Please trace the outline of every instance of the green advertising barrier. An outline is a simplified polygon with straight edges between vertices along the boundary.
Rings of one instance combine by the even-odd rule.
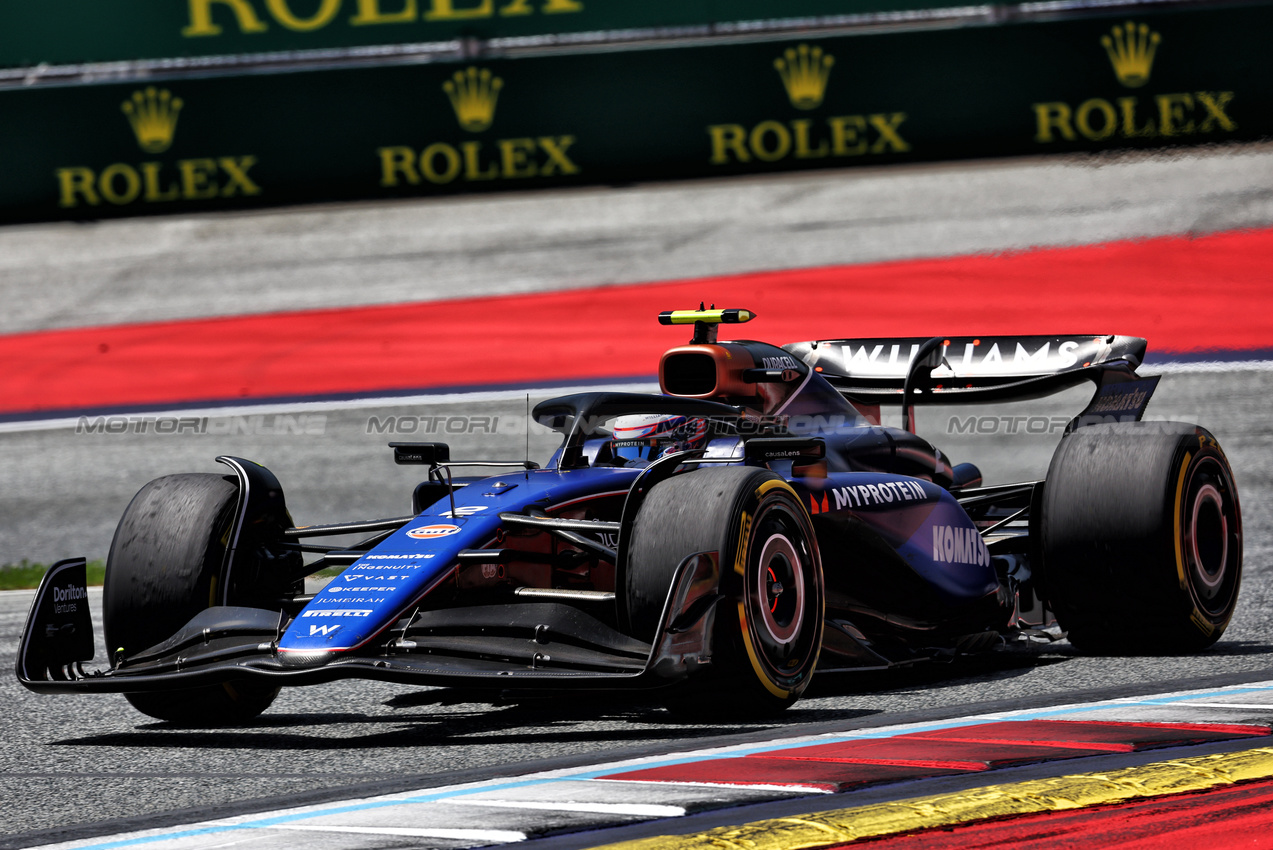
[[[711,26],[724,23],[819,17],[840,17],[962,6],[958,0],[5,0],[0,3],[0,67],[8,67],[283,52],[447,41],[461,38],[492,39],[608,31]]]
[[[1260,139],[1273,134],[1273,73],[1264,57],[1265,34],[1273,30],[1273,6],[1250,6],[984,27],[539,57],[463,64],[421,64],[133,83],[0,90],[0,154],[7,166],[0,212],[7,220],[79,218],[341,199],[403,197],[462,191],[690,177],[957,158],[1086,151]]]

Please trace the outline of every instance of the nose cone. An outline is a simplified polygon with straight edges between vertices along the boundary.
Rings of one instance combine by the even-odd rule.
[[[277,655],[279,663],[286,667],[302,669],[313,668],[322,666],[332,658],[335,653],[327,651],[280,651]]]

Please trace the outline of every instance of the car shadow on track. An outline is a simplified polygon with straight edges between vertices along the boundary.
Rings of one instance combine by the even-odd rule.
[[[652,742],[693,741],[815,723],[858,720],[878,714],[881,710],[799,703],[776,717],[753,720],[690,715],[665,709],[657,695],[627,692],[581,693],[476,690],[449,688],[428,688],[398,694],[381,703],[393,713],[266,713],[241,727],[217,729],[184,727],[174,723],[141,721],[131,732],[118,731],[50,742],[62,746],[137,747],[318,751],[392,749],[441,744],[453,746],[647,745]],[[1052,655],[969,657],[893,670],[817,675],[805,696],[812,699],[922,688],[930,690],[1000,680],[1066,660],[1070,655],[1064,652]]]
[[[932,691],[948,687],[964,687],[1027,675],[1045,667],[1066,662],[1078,655],[1070,647],[1049,647],[1046,655],[1034,653],[1014,654],[974,655],[939,661],[925,661],[911,666],[885,670],[839,671],[817,675],[805,695],[806,699],[886,693],[919,688]]]
[[[464,747],[613,744],[634,746],[746,733],[803,722],[859,718],[877,713],[869,710],[803,711],[798,706],[779,717],[761,722],[701,723],[675,717],[654,702],[634,700],[631,694],[599,695],[517,695],[515,699],[495,694],[432,689],[399,695],[383,703],[395,712],[383,715],[344,713],[264,714],[247,725],[229,729],[197,729],[164,722],[143,722],[130,732],[115,732],[49,742],[57,746],[140,747],[325,751],[329,750],[396,749],[442,744]]]
[[[1273,655],[1273,645],[1254,641],[1221,641],[1204,651],[1200,657],[1213,656],[1233,657],[1252,656],[1266,656]]]
[[[226,729],[200,729],[164,722],[142,722],[129,732],[114,732],[50,742],[62,746],[143,747],[312,751],[394,749],[443,744],[453,746],[633,744],[700,740],[814,723],[860,720],[883,712],[875,709],[816,706],[801,702],[776,717],[753,720],[690,715],[666,710],[657,696],[630,693],[599,693],[501,692],[430,688],[398,694],[382,703],[392,714],[322,713],[266,713],[245,726]],[[1018,675],[1065,658],[960,658],[950,663],[920,665],[899,670],[816,676],[807,694],[810,698],[844,696],[920,687],[932,689]]]
[[[1000,682],[1081,657],[1064,644],[1050,647],[1045,654],[972,656],[892,670],[834,673],[816,676],[803,701],[777,717],[753,721],[691,717],[665,710],[656,696],[629,693],[573,694],[527,692],[496,692],[432,687],[398,694],[381,703],[390,713],[266,713],[247,725],[226,729],[189,728],[170,723],[141,721],[134,729],[49,742],[56,746],[329,751],[395,749],[444,744],[457,747],[586,745],[643,746],[655,742],[689,742],[809,724],[863,719],[884,712],[859,706],[827,707],[826,700],[920,689],[932,691]],[[1230,657],[1269,655],[1269,645],[1248,641],[1224,641],[1203,654]]]

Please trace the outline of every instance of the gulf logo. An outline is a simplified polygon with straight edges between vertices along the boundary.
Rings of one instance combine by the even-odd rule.
[[[407,536],[416,539],[432,539],[447,536],[459,532],[461,527],[451,524],[436,524],[434,525],[424,526],[412,529],[407,532]]]

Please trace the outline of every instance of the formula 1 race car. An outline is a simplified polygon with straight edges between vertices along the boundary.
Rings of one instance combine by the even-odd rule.
[[[219,456],[232,474],[176,474],[147,483],[126,508],[108,555],[103,599],[108,668],[86,670],[94,650],[82,559],[58,562],[38,590],[20,645],[16,674],[25,686],[41,693],[119,692],[146,715],[183,724],[239,724],[266,709],[282,687],[350,677],[495,689],[650,688],[673,707],[765,714],[794,703],[818,672],[878,669],[1062,637],[1090,654],[1200,651],[1220,638],[1235,608],[1242,563],[1240,511],[1232,471],[1213,435],[1197,425],[1140,421],[1158,379],[1138,377],[1146,340],[1114,335],[832,340],[775,346],[755,341],[717,342],[718,325],[749,321],[748,310],[700,310],[661,313],[661,323],[694,327],[691,343],[669,349],[658,364],[661,395],[594,391],[551,399],[535,407],[534,418],[564,438],[544,468],[528,461],[452,460],[444,443],[391,443],[396,463],[422,466],[411,516],[296,528],[275,475],[251,461]],[[1070,422],[1043,481],[985,486],[972,463],[955,464],[912,429],[914,406],[1035,398],[1090,381],[1097,387],[1088,407]],[[344,569],[320,592],[304,595],[303,577],[332,566]],[[880,427],[880,404],[901,404],[903,428]],[[315,539],[355,533],[364,539],[353,546],[319,545]],[[491,477],[452,476],[461,467],[497,467]]]

